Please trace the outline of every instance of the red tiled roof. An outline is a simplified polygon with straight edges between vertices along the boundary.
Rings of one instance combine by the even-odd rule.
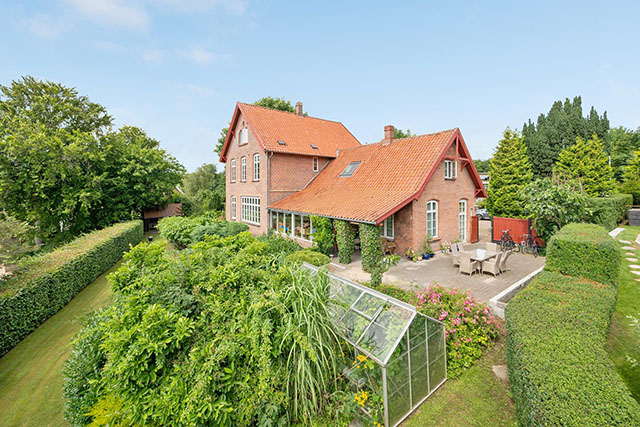
[[[428,180],[451,144],[460,133],[457,128],[436,133],[395,140],[390,144],[376,143],[343,150],[305,189],[270,205],[269,208],[365,222],[377,223],[421,194]],[[350,162],[361,162],[351,177],[339,177]]]
[[[252,130],[256,135],[263,148],[267,151],[335,158],[338,149],[360,146],[359,142],[346,128],[343,123],[306,116],[299,116],[293,113],[238,102],[230,128],[233,128],[239,116],[238,111],[242,112]],[[221,162],[225,160],[226,151],[232,137],[230,132],[220,157]],[[281,145],[277,140],[284,141],[287,145]],[[318,148],[312,148],[312,144]]]

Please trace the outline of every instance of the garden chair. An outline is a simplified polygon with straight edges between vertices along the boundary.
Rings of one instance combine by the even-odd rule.
[[[452,244],[454,245],[451,245],[452,257],[452,264],[454,267],[459,266],[459,256],[460,252],[456,244]]]
[[[509,270],[506,266],[507,260],[510,256],[512,254],[512,250],[508,250],[510,251],[505,252],[500,265],[500,270],[501,272],[505,272]]]
[[[496,252],[500,251],[499,250],[499,245],[495,243],[487,242],[486,245],[486,250]]]
[[[459,254],[459,272],[471,275],[478,270],[479,266],[479,262],[471,260],[471,253],[462,251]]]
[[[483,274],[486,273],[490,273],[494,275],[494,277],[498,275],[501,271],[500,270],[500,264],[502,256],[502,252],[498,252],[497,256],[493,259],[483,261],[482,266],[482,270]]]

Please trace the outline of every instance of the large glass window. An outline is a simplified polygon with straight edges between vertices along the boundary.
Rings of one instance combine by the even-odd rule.
[[[459,232],[461,241],[466,242],[467,226],[467,200],[459,200]]]
[[[292,215],[290,214],[284,214],[285,219],[284,224],[284,234],[288,235],[292,235]]]
[[[236,218],[236,198],[235,196],[231,196],[231,205],[230,210],[231,210],[230,214],[230,218],[233,220],[237,219]]]
[[[306,240],[312,240],[311,231],[311,220],[309,216],[303,216],[302,219],[302,238]]]
[[[235,182],[236,180],[236,161],[237,160],[233,159],[231,161],[231,173],[230,171],[231,176],[230,178],[231,182]]]
[[[253,177],[254,181],[256,181],[260,180],[260,155],[255,153],[254,158],[254,162],[253,164],[254,168],[253,172],[254,176]]]
[[[271,213],[271,217],[270,228],[277,232],[278,230],[278,212],[272,211]]]
[[[394,239],[394,215],[392,215],[383,221],[382,232],[382,236],[389,239]]]
[[[456,178],[457,172],[457,163],[454,161],[449,160],[445,160],[444,162],[445,172],[445,179],[452,179]]]
[[[242,212],[242,220],[250,223],[260,225],[260,198],[256,197],[247,197],[243,196],[242,199],[241,214]]]
[[[426,231],[428,236],[434,237],[438,237],[438,202],[434,200],[427,202],[427,229]]]
[[[286,233],[285,232],[285,218],[286,214],[280,213],[278,213],[278,220],[277,231],[282,234]]]
[[[241,160],[241,181],[244,182],[246,181],[246,157],[242,157]]]
[[[302,237],[301,224],[302,224],[301,217],[300,215],[294,215],[294,223],[293,225],[295,230],[293,234],[296,237],[300,238]]]

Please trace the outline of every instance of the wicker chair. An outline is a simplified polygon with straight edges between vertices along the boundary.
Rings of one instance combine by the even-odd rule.
[[[499,245],[495,243],[486,242],[486,250],[496,252],[500,251],[499,250]]]
[[[454,267],[459,266],[459,256],[460,252],[458,249],[457,245],[453,244],[452,246],[451,244],[452,258],[452,264]]]
[[[471,253],[462,251],[459,254],[459,272],[471,275],[478,270],[480,264],[476,261],[472,261],[470,257],[471,257]]]
[[[496,260],[491,259],[489,260],[483,261],[482,266],[482,273],[490,273],[496,276],[501,272],[500,268],[500,264],[503,253],[499,251],[495,259]]]
[[[500,266],[500,270],[501,272],[505,272],[509,270],[506,265],[507,261],[507,259],[511,256],[512,252],[512,250],[508,250],[510,251],[505,252],[501,260]]]

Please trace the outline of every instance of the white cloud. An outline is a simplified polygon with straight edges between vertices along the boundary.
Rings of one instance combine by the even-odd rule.
[[[74,9],[89,19],[93,21],[109,27],[115,27],[124,28],[137,31],[144,31],[148,29],[150,25],[150,19],[144,9],[132,1],[126,2],[119,0],[66,0]]]
[[[143,52],[142,57],[145,61],[157,63],[163,62],[165,58],[165,54],[164,51],[157,49],[152,49]]]
[[[232,57],[228,54],[219,54],[201,46],[192,46],[192,47],[178,52],[178,55],[197,64],[205,66],[212,64],[214,62],[224,61],[229,59]]]
[[[247,8],[247,0],[153,0],[153,3],[160,6],[164,6],[183,13],[192,13],[208,11],[214,8],[220,7],[231,13],[240,14],[244,13]]]
[[[24,23],[27,30],[31,33],[39,37],[46,39],[54,39],[59,37],[70,30],[71,30],[72,26],[69,22],[62,20],[53,20],[49,15],[38,15],[38,16],[25,20]]]

